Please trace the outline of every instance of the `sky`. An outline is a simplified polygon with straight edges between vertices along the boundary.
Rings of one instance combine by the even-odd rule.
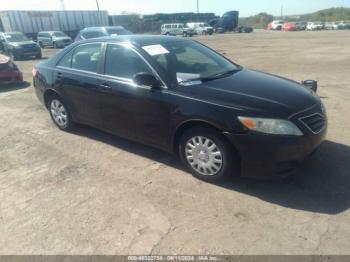
[[[287,15],[302,14],[316,11],[322,9],[333,7],[350,7],[350,0],[199,0],[200,12],[213,12],[221,16],[225,11],[234,10],[238,10],[243,17],[257,14],[261,12],[266,12],[273,15],[280,15],[282,5],[283,7],[283,15]],[[182,12],[196,12],[196,6],[197,0],[98,0],[99,4],[101,10],[107,10],[111,14],[118,14],[123,11],[132,12],[143,14]],[[62,10],[61,0],[0,0],[0,10]],[[96,0],[63,0],[66,10],[96,10]]]

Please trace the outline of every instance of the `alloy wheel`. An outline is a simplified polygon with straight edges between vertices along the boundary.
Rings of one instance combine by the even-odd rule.
[[[58,100],[57,99],[53,99],[50,104],[50,110],[53,118],[55,122],[58,126],[62,128],[66,128],[68,124],[68,118],[67,111],[63,104]]]

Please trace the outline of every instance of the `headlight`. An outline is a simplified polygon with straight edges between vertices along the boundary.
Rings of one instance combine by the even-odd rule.
[[[258,132],[277,135],[285,135],[302,136],[303,134],[297,126],[293,123],[291,121],[279,119],[268,119],[262,118],[240,117],[242,116],[238,117],[238,118],[242,124],[250,130],[252,130]]]

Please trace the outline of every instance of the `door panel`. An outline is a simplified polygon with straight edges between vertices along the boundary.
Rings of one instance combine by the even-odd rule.
[[[100,91],[99,89],[101,82],[101,80],[93,74],[79,72],[71,70],[56,68],[55,72],[56,86],[62,93],[69,107],[74,119],[79,122],[95,126],[101,126],[102,122],[100,111],[99,100],[98,96]]]
[[[110,90],[101,94],[101,113],[103,117],[103,123],[105,128],[121,136],[134,139],[162,147],[166,145],[168,132],[169,116],[170,107],[167,101],[167,95],[160,90],[150,90],[146,88],[136,87],[132,84],[117,80],[105,78],[104,82],[110,86]]]
[[[79,122],[99,127],[102,125],[102,121],[99,102],[99,95],[101,91],[101,81],[99,73],[100,71],[102,60],[102,43],[91,43],[89,44],[83,44],[77,47],[72,51],[63,57],[56,68],[54,75],[56,88],[61,93],[68,104],[74,119]]]
[[[122,136],[134,139],[160,147],[165,147],[167,143],[169,121],[170,107],[167,100],[168,96],[160,90],[156,90],[135,85],[132,80],[133,75],[140,72],[152,72],[152,70],[134,50],[115,44],[111,44],[107,46],[106,54],[105,71],[106,75],[103,80],[103,83],[109,86],[109,90],[101,94],[101,112],[105,128]]]

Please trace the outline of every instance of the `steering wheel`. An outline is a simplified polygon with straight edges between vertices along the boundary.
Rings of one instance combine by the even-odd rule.
[[[197,63],[193,64],[193,65],[191,69],[193,69],[196,73],[198,72],[205,71],[207,67],[207,66],[206,64]]]

